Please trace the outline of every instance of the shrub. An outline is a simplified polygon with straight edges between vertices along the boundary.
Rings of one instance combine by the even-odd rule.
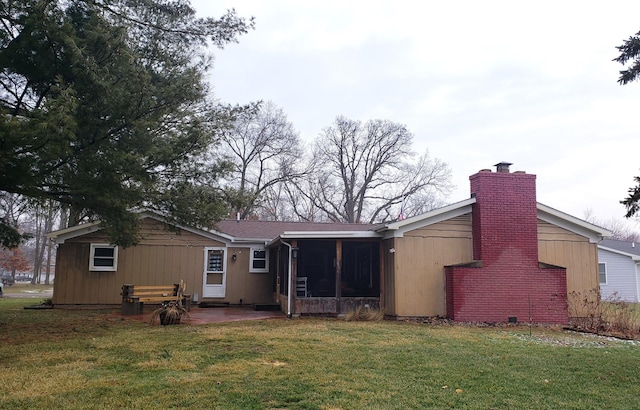
[[[638,338],[640,332],[638,327],[639,323],[639,311],[637,306],[621,299],[619,295],[615,293],[603,300],[599,289],[593,289],[584,293],[575,291],[571,293],[572,298],[569,307],[569,314],[572,327],[579,330],[605,335],[621,336],[631,338]]]

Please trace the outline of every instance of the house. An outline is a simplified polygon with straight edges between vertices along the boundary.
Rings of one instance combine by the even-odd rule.
[[[622,301],[634,303],[640,302],[640,244],[632,242],[609,239],[604,239],[598,246],[598,260],[599,278],[601,297],[604,300]]]
[[[54,305],[115,305],[120,303],[120,289],[123,284],[166,284],[184,280],[195,302],[278,305],[288,315],[321,314],[340,315],[359,306],[380,307],[389,318],[445,316],[458,321],[529,321],[566,324],[572,293],[598,288],[597,244],[610,233],[601,228],[537,202],[535,175],[509,171],[509,163],[499,163],[497,171],[483,170],[471,176],[471,196],[467,199],[414,217],[377,225],[223,220],[213,232],[182,226],[169,228],[159,215],[142,213],[142,242],[125,250],[109,245],[100,231],[99,223],[86,224],[51,233],[49,237],[59,243],[53,299]]]

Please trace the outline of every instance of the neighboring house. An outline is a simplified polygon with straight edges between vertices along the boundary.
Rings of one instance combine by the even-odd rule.
[[[602,300],[608,300],[623,301],[635,303],[640,302],[640,244],[633,242],[622,241],[610,239],[605,239],[598,246],[598,255],[599,277],[601,296]]]
[[[509,320],[560,323],[568,322],[568,293],[598,289],[597,245],[609,231],[536,202],[535,175],[509,171],[509,163],[500,163],[497,172],[483,170],[471,176],[471,198],[404,220],[377,225],[226,220],[219,222],[214,232],[179,226],[169,230],[159,215],[142,213],[142,241],[136,246],[124,249],[109,245],[96,222],[48,234],[59,244],[53,298],[54,305],[114,305],[119,303],[122,284],[169,284],[184,280],[195,301],[236,304],[274,304],[290,315],[311,314],[343,314],[359,306],[380,307],[389,318],[446,317],[459,321],[505,322]]]

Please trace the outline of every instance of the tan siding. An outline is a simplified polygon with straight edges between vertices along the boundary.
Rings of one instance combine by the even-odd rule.
[[[395,308],[392,314],[399,316],[430,316],[445,315],[445,291],[444,266],[472,261],[471,220],[470,215],[464,215],[406,233],[403,238],[396,238],[395,269]]]
[[[224,247],[225,243],[184,231],[178,233],[166,230],[163,224],[151,219],[144,219],[142,227],[143,238],[139,244],[133,247],[118,250],[118,266],[116,272],[89,272],[90,243],[108,243],[107,239],[98,232],[68,240],[59,246],[58,250],[53,303],[59,305],[82,304],[121,304],[121,286],[126,283],[146,285],[158,285],[176,283],[183,279],[186,284],[188,294],[198,293],[202,299],[204,259],[204,247]],[[238,303],[241,297],[244,303],[267,303],[271,301],[271,274],[249,274],[249,249],[234,248],[240,257],[233,263],[230,258],[233,251],[229,249],[227,265],[227,296],[223,301]]]
[[[560,227],[538,220],[539,261],[567,268],[567,288],[571,301],[571,293],[578,293],[585,294],[598,287],[597,254],[597,244],[589,242],[588,238],[575,234]]]
[[[233,247],[228,249],[227,254],[227,283],[225,300],[234,304],[240,303],[241,298],[243,304],[252,303],[268,303],[272,302],[273,296],[271,289],[271,274],[263,273],[249,273],[250,259],[250,248]],[[231,256],[235,253],[237,256],[237,260],[233,261]],[[246,285],[251,283],[251,287]]]

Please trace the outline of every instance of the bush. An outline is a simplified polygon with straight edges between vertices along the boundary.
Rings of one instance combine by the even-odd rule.
[[[345,316],[345,321],[376,321],[384,319],[384,313],[379,309],[370,308],[369,306],[359,306],[353,310],[349,312]]]
[[[602,301],[600,289],[594,289],[584,293],[575,291],[571,293],[572,300],[569,306],[569,312],[571,324],[574,329],[604,335],[610,335],[636,339],[640,337],[640,332],[639,327],[640,317],[639,310],[637,305],[622,300],[616,292]]]

